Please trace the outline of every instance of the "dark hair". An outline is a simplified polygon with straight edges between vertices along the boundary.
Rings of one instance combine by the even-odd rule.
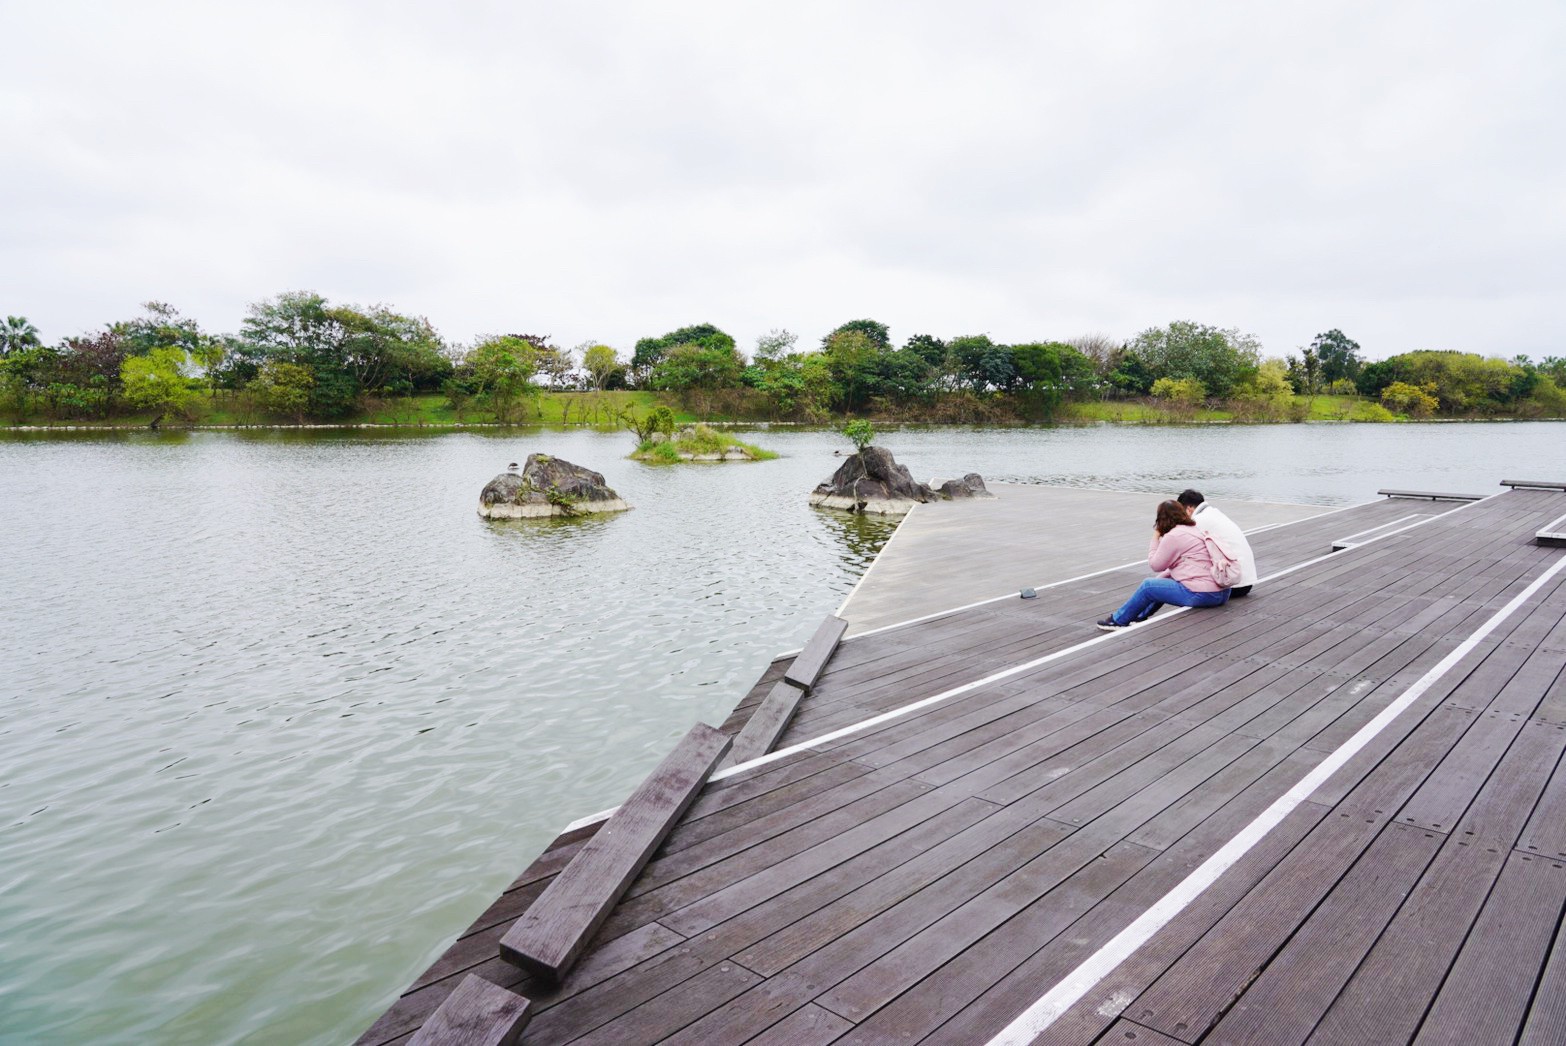
[[[1188,508],[1193,508],[1202,504],[1205,500],[1203,496],[1200,492],[1193,489],[1187,489],[1179,494],[1177,501]]]
[[[1178,500],[1167,500],[1159,504],[1156,517],[1155,528],[1160,536],[1165,535],[1177,526],[1184,525],[1194,525],[1194,521],[1185,507]]]

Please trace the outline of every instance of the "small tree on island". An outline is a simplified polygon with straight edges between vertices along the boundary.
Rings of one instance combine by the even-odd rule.
[[[842,429],[842,434],[856,445],[856,453],[862,454],[863,450],[871,444],[875,435],[874,426],[866,419],[855,419],[847,422]]]
[[[622,409],[617,416],[621,425],[636,436],[641,446],[650,442],[655,434],[672,435],[675,429],[676,419],[673,410],[665,405],[659,405],[643,417],[638,417],[633,407]]]

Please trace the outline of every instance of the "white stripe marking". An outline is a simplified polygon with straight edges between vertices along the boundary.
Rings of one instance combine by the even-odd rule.
[[[1051,989],[991,1040],[987,1046],[1021,1046],[1031,1042],[1186,907],[1401,714],[1529,598],[1566,567],[1564,556],[1522,591],[1366,725],[1236,835],[1190,875]]]

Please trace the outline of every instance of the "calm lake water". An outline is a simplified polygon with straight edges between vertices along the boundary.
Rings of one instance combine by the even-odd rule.
[[[841,603],[892,527],[808,509],[804,494],[837,466],[842,437],[819,431],[771,430],[748,437],[784,455],[774,462],[664,468],[628,462],[629,435],[558,431],[422,435],[346,432],[0,435],[0,1039],[6,1042],[337,1043],[355,1038],[567,822],[617,803],[696,720],[719,723],[776,652],[796,647]],[[878,438],[922,479],[979,471],[990,481],[1052,483],[1169,493],[1193,484],[1214,498],[1342,504],[1372,499],[1378,486],[1490,493],[1501,479],[1566,479],[1566,423],[899,431]],[[600,520],[487,523],[475,515],[478,490],[508,463],[536,450],[599,469],[636,509]]]

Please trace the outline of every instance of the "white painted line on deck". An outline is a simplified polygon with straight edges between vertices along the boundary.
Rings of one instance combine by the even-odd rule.
[[[1355,538],[1381,530],[1412,519],[1418,518],[1418,514],[1411,514],[1388,522],[1376,527],[1340,538],[1339,541],[1349,541]]]
[[[1352,758],[1549,581],[1566,568],[1566,557],[1562,557],[1346,742],[1325,759],[1173,889],[1052,988],[991,1040],[987,1046],[1025,1046],[1037,1037],[1191,903]]]

